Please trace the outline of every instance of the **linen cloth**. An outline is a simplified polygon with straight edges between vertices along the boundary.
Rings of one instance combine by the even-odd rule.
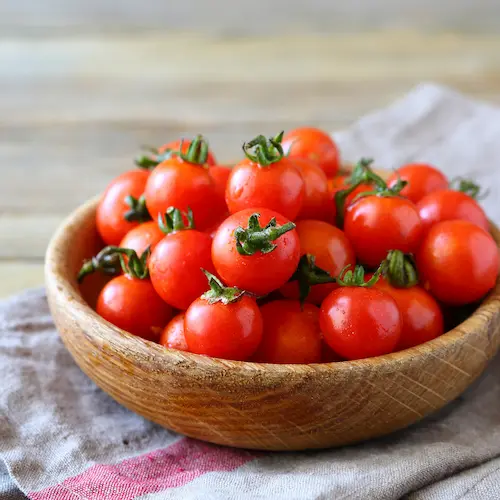
[[[494,359],[484,374],[462,396],[442,410],[414,426],[387,437],[340,449],[286,453],[257,452],[225,448],[196,441],[165,430],[120,406],[91,382],[77,367],[59,339],[49,313],[43,289],[33,289],[0,303],[0,498],[10,500],[29,497],[34,500],[149,499],[274,499],[278,500],[347,499],[391,500],[500,499],[500,356]],[[499,185],[500,177],[500,109],[471,100],[441,86],[422,84],[388,108],[363,118],[350,129],[334,135],[346,161],[355,161],[362,156],[375,158],[377,166],[393,168],[410,161],[425,161],[435,164],[450,176],[461,175],[473,177],[490,189],[490,196],[484,203],[489,217],[500,223]]]

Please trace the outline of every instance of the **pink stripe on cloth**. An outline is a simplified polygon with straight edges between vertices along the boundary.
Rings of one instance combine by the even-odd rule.
[[[169,447],[122,461],[116,464],[106,465],[101,464],[95,465],[78,475],[67,479],[62,483],[28,495],[31,500],[63,500],[76,499],[97,500],[110,499],[131,500],[139,496],[181,486],[208,472],[217,471],[232,471],[257,457],[259,453],[254,453],[211,445],[188,438],[184,438]]]

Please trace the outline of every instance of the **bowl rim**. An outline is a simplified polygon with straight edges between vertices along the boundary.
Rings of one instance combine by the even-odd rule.
[[[327,373],[371,369],[375,365],[388,371],[395,371],[401,364],[422,356],[441,357],[438,353],[452,347],[457,341],[466,341],[466,337],[474,333],[480,328],[486,328],[497,315],[500,320],[500,274],[494,287],[485,297],[474,312],[461,323],[451,330],[432,340],[408,349],[375,357],[352,360],[305,364],[282,364],[227,360],[172,349],[136,336],[117,327],[98,315],[85,300],[80,292],[75,276],[70,276],[60,270],[65,267],[60,258],[70,246],[68,235],[76,231],[75,227],[81,227],[82,223],[94,214],[101,196],[97,196],[80,205],[63,220],[51,238],[45,256],[45,281],[48,294],[54,294],[65,301],[78,318],[93,322],[91,332],[104,330],[105,335],[100,335],[101,339],[105,338],[113,343],[126,341],[128,349],[137,354],[137,359],[144,355],[144,360],[151,361],[151,357],[160,362],[158,366],[188,361],[190,365],[197,365],[206,369],[230,369],[241,372],[280,374],[294,372],[310,373],[311,372]],[[490,220],[490,232],[498,248],[500,245],[500,232]],[[87,337],[94,336],[86,332]]]

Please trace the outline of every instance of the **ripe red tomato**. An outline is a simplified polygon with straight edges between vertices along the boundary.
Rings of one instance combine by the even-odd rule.
[[[118,327],[142,338],[155,341],[159,338],[163,328],[172,316],[172,308],[161,299],[155,291],[149,279],[141,279],[125,274],[114,278],[105,285],[98,298],[96,312],[106,320]]]
[[[162,345],[169,348],[174,349],[185,351],[188,351],[188,347],[185,339],[184,328],[184,320],[185,314],[181,313],[175,316],[167,325],[163,330],[160,337],[159,342]]]
[[[211,258],[211,248],[212,240],[209,234],[193,229],[182,229],[174,231],[164,237],[155,247],[149,259],[149,270],[153,286],[162,299],[177,309],[184,310],[207,289],[207,281],[202,269],[215,273]]]
[[[285,134],[283,140],[283,147],[285,152],[289,152],[290,157],[297,157],[309,159],[315,161],[324,171],[330,177],[336,175],[340,167],[340,157],[338,149],[335,143],[329,134],[317,128],[309,127],[300,127],[292,130]]]
[[[404,350],[431,340],[443,334],[444,330],[444,321],[442,312],[437,302],[431,295],[418,285],[407,288],[397,288],[390,285],[384,278],[380,278],[373,287],[383,290],[393,297],[397,304],[402,317],[402,327],[401,336],[395,350]]]
[[[300,363],[304,364],[321,362],[322,344],[321,334],[319,326],[319,309],[311,304],[305,304],[301,307],[300,301],[278,300],[267,303],[260,308],[263,320],[263,338],[256,352],[252,357],[252,361],[266,363]]]
[[[187,211],[189,207],[193,211],[198,229],[207,229],[220,215],[221,201],[216,192],[215,184],[209,172],[204,166],[206,159],[200,150],[193,150],[192,154],[188,153],[184,157],[174,156],[160,163],[151,173],[145,188],[145,194],[147,207],[154,220],[159,214],[163,215],[169,207],[174,206],[183,211]],[[203,139],[198,139],[202,143]]]
[[[156,245],[165,235],[161,230],[156,221],[148,221],[130,230],[120,242],[119,247],[135,250],[138,255],[141,255],[149,247],[151,251],[153,250]]]
[[[431,227],[424,239],[417,254],[417,264],[421,277],[421,281],[428,290],[439,300],[446,304],[453,305],[463,305],[477,301],[493,288],[497,279],[499,262],[498,249],[494,240],[488,232],[469,221],[455,220],[440,222]]]
[[[398,178],[409,183],[401,190],[400,194],[410,200],[414,203],[418,203],[422,198],[430,193],[444,189],[447,189],[449,182],[445,175],[433,166],[426,164],[415,163],[402,166],[394,174],[390,176],[387,182],[388,187],[393,187],[398,182]]]
[[[256,350],[262,338],[263,325],[260,310],[255,300],[247,296],[243,296],[235,301],[227,304],[219,301],[213,303],[202,297],[195,300],[186,311],[184,324],[186,341],[190,352],[225,359],[246,361]]]
[[[331,197],[333,198],[336,192],[346,188],[348,186],[347,181],[350,177],[346,175],[339,175],[337,176],[328,178],[328,189]]]
[[[212,248],[212,259],[218,274],[226,284],[260,295],[265,295],[278,288],[288,281],[296,269],[300,258],[300,246],[298,236],[293,224],[277,212],[263,208],[255,208],[243,210],[232,215],[223,222],[214,236]]]
[[[358,287],[341,287],[335,290],[326,298],[321,307],[320,316],[320,325],[325,340],[332,349],[345,359],[352,360],[384,355],[393,352],[399,341],[402,329],[402,317],[395,300],[387,293],[379,289]]]
[[[263,207],[274,210],[290,220],[294,220],[301,209],[304,193],[304,181],[295,163],[287,158],[282,159],[268,166],[262,166],[255,162],[245,159],[233,168],[228,180],[225,197],[228,209],[232,214],[248,208]]]
[[[329,222],[334,222],[335,218],[335,206],[328,190],[328,180],[323,170],[313,161],[301,158],[294,158],[294,163],[301,173],[304,183],[304,196],[301,208],[297,216],[298,219],[312,219],[323,220]]]
[[[339,229],[323,221],[309,220],[297,221],[296,230],[299,238],[301,251],[301,255],[309,254],[316,257],[315,264],[320,268],[330,273],[332,277],[338,276],[343,269],[348,265],[354,265],[356,261],[353,247],[343,232]],[[315,304],[321,304],[328,294],[338,286],[334,283],[313,285],[306,300]],[[284,285],[280,290],[283,296],[295,299],[299,299],[299,289],[297,281],[292,281]]]
[[[452,220],[456,219],[465,220],[477,225],[487,231],[489,230],[489,224],[485,213],[477,201],[468,195],[462,192],[449,189],[437,191],[430,194],[421,199],[417,205],[418,210],[426,230],[436,223],[447,220]]]
[[[208,168],[208,171],[214,182],[217,195],[223,200],[225,200],[225,194],[226,190],[227,182],[231,173],[231,168],[226,166],[220,165],[213,165]]]
[[[102,197],[97,208],[96,217],[96,223],[99,234],[106,245],[118,245],[124,236],[141,222],[149,219],[149,215],[143,204],[139,203],[132,215],[130,203],[129,205],[127,197],[131,196],[137,201],[143,195],[150,172],[141,170],[132,170],[122,174],[117,177],[109,184]],[[130,220],[125,219],[126,214]]]
[[[168,150],[179,151],[182,141],[182,153],[187,153],[188,149],[192,142],[191,140],[184,140],[180,139],[178,140],[172,141],[161,146],[157,150],[159,155],[164,154]],[[217,164],[216,159],[212,151],[209,150],[207,154],[206,163],[211,166]]]
[[[344,226],[345,234],[353,246],[359,261],[371,267],[377,267],[386,256],[389,250],[400,250],[406,253],[412,253],[416,251],[422,237],[423,227],[416,206],[410,201],[404,198],[396,196],[387,196],[369,195],[356,201],[346,208]]]

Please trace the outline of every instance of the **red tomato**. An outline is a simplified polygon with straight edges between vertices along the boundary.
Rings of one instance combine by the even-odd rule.
[[[163,328],[172,316],[172,308],[161,299],[155,291],[149,279],[134,278],[126,274],[114,278],[105,285],[98,298],[96,312],[106,320],[118,327],[142,338],[155,341],[159,338]]]
[[[283,148],[285,152],[289,152],[290,157],[298,157],[313,160],[321,167],[328,176],[333,176],[338,172],[340,165],[340,158],[338,148],[330,135],[319,129],[311,127],[301,127],[290,131],[284,135],[283,142]]]
[[[279,228],[263,229],[274,218],[279,226],[294,227],[288,220],[276,212],[263,208],[242,210],[232,215],[223,222],[217,231],[213,240],[212,251],[212,259],[218,274],[226,284],[260,295],[265,295],[278,288],[288,281],[296,269],[300,258],[300,247],[298,235],[295,229],[289,230],[276,239],[270,241],[268,237],[261,237]],[[257,235],[261,240],[265,240],[267,245],[272,244],[276,245],[274,249],[266,253],[256,249],[252,255],[242,255],[237,249],[237,240],[238,228],[245,228],[245,233],[249,233],[248,240],[253,245],[255,233],[247,228],[252,224],[252,220],[262,228]],[[261,215],[256,220],[252,215],[257,213]]]
[[[152,283],[155,289],[165,302],[180,310],[184,310],[207,289],[207,280],[201,269],[216,273],[211,258],[211,247],[212,239],[208,234],[192,229],[185,229],[168,234],[156,245],[149,259],[149,269]]]
[[[406,288],[397,288],[392,286],[384,279],[381,277],[373,287],[383,290],[393,297],[397,304],[402,317],[402,327],[401,336],[398,344],[395,350],[404,350],[431,340],[443,334],[444,330],[444,324],[443,315],[439,306],[435,299],[419,285]]]
[[[221,201],[216,192],[215,184],[208,170],[202,165],[197,163],[205,161],[201,153],[193,154],[189,161],[177,156],[172,157],[159,164],[151,173],[145,188],[145,196],[148,209],[154,220],[159,214],[163,215],[169,207],[174,206],[184,212],[190,208],[193,212],[198,229],[206,229],[220,216],[221,206]]]
[[[195,300],[186,311],[184,324],[186,341],[190,352],[224,359],[239,360],[246,360],[255,352],[262,338],[263,323],[260,311],[255,300],[247,296],[242,296],[237,301],[226,304],[219,302],[211,303],[202,297]]]
[[[143,194],[150,172],[142,170],[131,170],[120,175],[109,184],[101,199],[97,208],[96,217],[96,223],[99,234],[106,245],[118,245],[122,239],[130,230],[138,225],[142,220],[146,220],[149,216],[146,211],[136,214],[135,220],[129,221],[125,219],[125,214],[130,211],[131,207],[126,200],[129,195],[138,200]]]
[[[226,166],[218,165],[213,165],[208,168],[208,171],[214,182],[217,195],[223,200],[225,200],[225,194],[227,182],[231,173],[231,168]]]
[[[319,308],[310,304],[305,304],[302,308],[299,301],[278,300],[267,303],[260,308],[263,320],[263,338],[255,354],[252,358],[252,361],[267,363],[301,363],[305,364],[312,363],[317,363],[321,361],[322,344],[321,333],[319,327]]]
[[[330,195],[328,188],[328,180],[323,170],[316,164],[310,160],[299,158],[294,158],[294,163],[301,173],[304,183],[304,197],[301,208],[297,216],[298,219],[312,219],[323,220],[333,222],[335,219],[335,206]]]
[[[349,178],[349,176],[345,175],[341,175],[337,176],[328,178],[328,189],[331,197],[333,198],[336,192],[346,188],[349,185],[345,183]]]
[[[225,199],[230,212],[235,213],[248,208],[263,207],[274,210],[290,220],[295,219],[301,208],[304,195],[304,181],[294,162],[287,158],[282,159],[268,166],[262,166],[247,159],[241,162],[233,168],[227,183]]]
[[[188,347],[185,339],[184,328],[184,319],[185,315],[184,313],[180,313],[173,318],[162,331],[159,341],[160,344],[166,347],[177,350],[188,351]]]
[[[160,155],[161,154],[165,153],[167,150],[178,151],[180,148],[182,141],[182,152],[186,154],[192,141],[190,140],[183,140],[179,139],[165,144],[156,149]],[[218,164],[212,151],[208,151],[206,162],[210,166]]]
[[[477,225],[487,231],[489,230],[489,224],[485,213],[477,201],[468,195],[462,192],[449,189],[434,192],[421,199],[417,205],[417,207],[425,228],[428,229],[433,225],[441,221],[458,219],[468,221]]]
[[[387,182],[388,187],[392,187],[398,182],[398,175],[401,180],[409,182],[402,190],[400,194],[417,204],[422,198],[430,193],[443,189],[447,189],[449,182],[445,175],[437,169],[427,164],[421,164],[416,163],[402,166],[394,174],[390,176]]]
[[[138,255],[141,255],[149,246],[151,251],[152,251],[158,242],[163,239],[165,235],[161,230],[156,221],[150,221],[139,225],[128,232],[119,244],[120,247],[135,250]]]
[[[493,288],[496,282],[498,273],[498,249],[494,240],[487,231],[468,221],[455,220],[441,222],[431,227],[424,239],[417,254],[417,264],[421,277],[421,281],[428,290],[439,300],[446,304],[453,305],[463,305],[477,301]]]
[[[296,230],[300,241],[301,255],[309,254],[315,256],[316,260],[315,264],[320,268],[330,273],[335,278],[348,265],[354,266],[356,261],[353,248],[343,231],[325,222],[313,220],[305,220],[297,222]],[[333,283],[313,285],[306,301],[319,305],[331,291],[338,287]],[[283,296],[295,299],[299,299],[299,290],[297,281],[292,281],[284,285],[280,290]]]
[[[416,251],[422,237],[423,227],[416,206],[410,201],[404,198],[395,196],[388,197],[373,195],[369,195],[356,201],[348,207],[345,213],[344,228],[345,234],[353,246],[357,257],[362,263],[372,267],[377,267],[386,256],[389,250],[400,250],[406,253],[412,253]]]
[[[321,307],[320,318],[320,325],[325,340],[332,349],[345,359],[352,360],[384,355],[393,352],[399,341],[402,329],[402,319],[401,314],[395,301],[389,294],[378,289],[358,287],[342,287],[335,290],[326,298]]]
[[[326,363],[337,362],[344,361],[344,359],[332,350],[330,346],[323,340],[322,343],[322,347],[321,362]]]

